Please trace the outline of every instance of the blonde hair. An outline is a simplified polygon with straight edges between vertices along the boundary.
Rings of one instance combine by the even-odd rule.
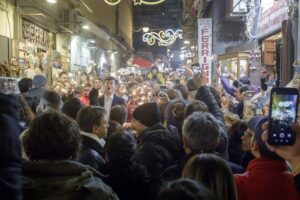
[[[226,162],[220,157],[216,155],[212,154],[200,154],[194,156],[188,161],[183,170],[181,177],[196,180],[203,184],[211,190],[216,195],[219,200],[237,200],[237,195],[236,188],[233,175],[231,170],[228,166]]]

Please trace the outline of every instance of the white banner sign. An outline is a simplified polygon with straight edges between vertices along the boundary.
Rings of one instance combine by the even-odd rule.
[[[198,58],[200,66],[202,70],[202,71],[206,71],[208,76],[208,84],[211,84],[212,80],[212,59],[211,61],[212,55],[212,19],[210,18],[200,18],[202,19],[198,19]]]
[[[280,30],[283,21],[287,19],[288,19],[288,1],[284,0],[273,1],[269,0],[262,0],[262,2],[259,15],[257,29],[257,34],[256,34],[258,38],[261,38]]]

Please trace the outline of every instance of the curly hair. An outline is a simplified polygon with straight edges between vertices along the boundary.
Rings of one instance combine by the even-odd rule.
[[[23,144],[26,155],[28,156],[30,160],[49,160],[53,161],[64,160],[75,158],[77,154],[81,147],[81,140],[80,131],[78,126],[76,122],[65,115],[57,112],[46,112],[39,116],[34,119],[28,130],[25,134],[23,138]]]

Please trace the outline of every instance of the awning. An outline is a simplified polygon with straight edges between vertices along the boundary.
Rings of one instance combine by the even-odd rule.
[[[141,68],[151,68],[154,64],[150,61],[141,57],[134,57],[132,63],[132,65],[136,65],[140,67]]]

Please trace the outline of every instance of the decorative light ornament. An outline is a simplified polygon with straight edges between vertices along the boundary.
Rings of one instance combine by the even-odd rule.
[[[148,32],[149,31],[149,27],[144,27],[142,28],[143,32]]]
[[[150,5],[155,5],[163,3],[163,2],[167,0],[148,1],[144,0],[131,0],[133,1],[135,6],[138,5],[143,5],[141,4]],[[105,0],[103,1],[109,5],[114,6],[120,3],[122,1],[120,0]]]
[[[182,30],[178,30],[174,31],[171,29],[166,29],[168,30],[156,32],[144,33],[143,38],[143,42],[146,42],[149,46],[153,46],[155,44],[156,40],[158,41],[158,45],[161,46],[169,46],[173,44],[176,40],[177,38],[182,39],[183,39],[182,34]]]

